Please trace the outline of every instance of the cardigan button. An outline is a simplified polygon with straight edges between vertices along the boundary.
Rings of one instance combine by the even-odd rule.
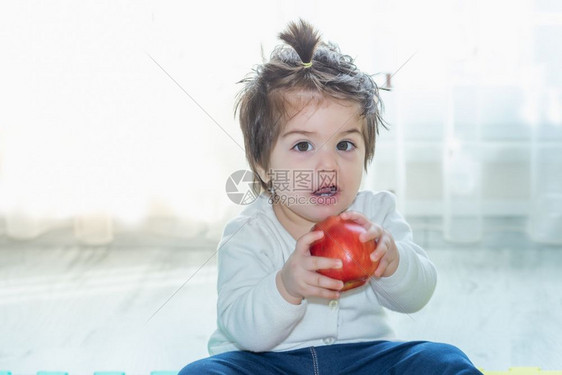
[[[329,305],[330,309],[333,310],[337,309],[339,304],[338,300],[333,299],[335,300],[330,300]]]
[[[333,337],[327,337],[322,340],[325,343],[323,344],[329,345],[333,344],[335,342],[335,338]]]

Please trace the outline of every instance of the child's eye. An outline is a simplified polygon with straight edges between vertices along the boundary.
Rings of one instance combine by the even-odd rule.
[[[312,150],[312,145],[308,142],[302,141],[293,146],[293,148],[294,150],[303,152]]]
[[[355,146],[352,142],[348,141],[342,141],[337,144],[337,149],[343,151],[350,151],[354,149],[355,147]]]

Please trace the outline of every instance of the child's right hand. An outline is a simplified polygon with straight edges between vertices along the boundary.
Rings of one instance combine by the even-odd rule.
[[[320,231],[315,231],[307,233],[297,240],[295,251],[291,255],[287,260],[282,269],[276,274],[276,281],[277,287],[283,297],[289,302],[295,304],[300,304],[303,298],[314,296],[329,299],[337,299],[340,295],[339,291],[343,288],[344,284],[342,281],[333,279],[315,272],[320,269],[341,268],[342,264],[341,260],[329,258],[312,256],[309,250],[310,245],[317,240],[323,237],[324,232]]]

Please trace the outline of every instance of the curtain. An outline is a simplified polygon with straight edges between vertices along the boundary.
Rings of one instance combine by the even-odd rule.
[[[179,2],[14,2],[0,6],[0,41],[4,57],[0,63],[2,106],[0,119],[0,234],[18,240],[30,239],[56,229],[66,228],[77,241],[94,244],[111,243],[119,232],[134,229],[217,239],[225,222],[244,207],[228,198],[227,181],[236,171],[247,170],[242,139],[233,111],[238,82],[277,45],[277,34],[291,20],[302,17],[317,25],[325,39],[337,42],[345,53],[352,55],[361,69],[373,73],[380,86],[391,85],[392,91],[381,93],[390,130],[381,132],[374,161],[364,179],[364,188],[394,190],[405,214],[441,217],[445,237],[462,241],[480,240],[483,232],[482,219],[485,215],[522,216],[530,220],[528,231],[537,241],[560,241],[562,193],[561,173],[561,78],[560,71],[562,28],[560,9],[543,2],[474,1],[421,3],[413,1],[353,1],[342,8],[337,2],[202,2],[196,5]],[[455,232],[458,225],[476,230],[471,234]]]

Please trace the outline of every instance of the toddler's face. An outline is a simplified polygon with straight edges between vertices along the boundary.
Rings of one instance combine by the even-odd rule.
[[[312,94],[300,93],[293,101],[294,114],[280,133],[270,156],[270,170],[266,172],[266,181],[272,178],[277,198],[274,207],[277,216],[282,223],[288,220],[293,224],[310,225],[324,219],[330,215],[336,215],[348,208],[355,198],[361,183],[365,153],[365,147],[362,133],[364,121],[360,116],[358,104],[329,98],[315,98]]]

